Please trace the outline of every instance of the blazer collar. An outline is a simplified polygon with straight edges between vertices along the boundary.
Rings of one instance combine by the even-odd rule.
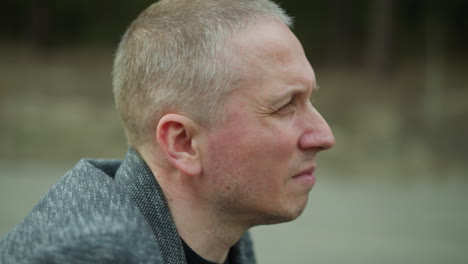
[[[158,243],[164,263],[171,264],[186,264],[186,259],[182,243],[171,215],[164,195],[160,186],[147,164],[136,150],[131,147],[117,172],[116,171],[115,179],[118,183],[131,197],[141,212],[151,229]],[[232,264],[239,264],[256,263],[251,240],[248,231],[231,250],[231,257]]]
[[[116,173],[115,178],[118,183],[131,197],[141,212],[151,229],[158,243],[164,263],[173,264],[185,264],[186,260],[181,240],[177,231],[161,188],[147,164],[136,150],[130,148],[120,167]]]

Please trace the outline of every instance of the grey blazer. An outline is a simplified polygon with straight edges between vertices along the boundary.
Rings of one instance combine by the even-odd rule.
[[[164,263],[173,264],[186,262],[182,244],[161,189],[158,183],[147,165],[135,150],[130,149],[124,161],[112,160],[98,160],[84,159],[78,162],[75,167],[65,174],[41,199],[27,217],[0,240],[0,263],[6,264],[13,263]],[[251,241],[247,232],[232,250],[234,263],[256,263]]]

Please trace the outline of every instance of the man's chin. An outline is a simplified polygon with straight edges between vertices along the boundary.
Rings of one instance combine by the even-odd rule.
[[[259,219],[261,222],[256,225],[268,225],[284,223],[292,221],[296,219],[304,212],[307,202],[302,205],[297,207],[297,208],[286,210],[272,214],[264,215],[263,219]]]

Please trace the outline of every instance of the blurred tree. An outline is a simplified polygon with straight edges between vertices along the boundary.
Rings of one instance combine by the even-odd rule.
[[[40,1],[33,1],[27,2],[27,8],[23,11],[27,14],[22,18],[25,20],[24,24],[24,33],[29,43],[36,47],[43,48],[48,47],[52,43],[51,20],[51,0],[42,0]]]
[[[440,2],[429,2],[426,7],[427,8],[425,22],[426,48],[426,74],[425,89],[422,97],[423,117],[425,128],[432,133],[436,133],[436,129],[440,123],[443,110],[442,102],[443,100],[444,72],[445,56],[444,52],[446,39],[445,33],[446,31],[444,15],[440,12],[442,7]]]
[[[328,51],[329,57],[327,62],[331,65],[342,65],[351,61],[350,55],[353,54],[353,48],[355,40],[354,31],[354,8],[355,2],[346,0],[329,0],[328,3],[330,12],[328,18]]]
[[[468,1],[460,0],[445,1],[433,0],[373,0],[357,0],[353,1],[339,0],[316,0],[312,1],[298,0],[282,0],[281,5],[298,19],[294,30],[303,42],[306,51],[314,56],[314,63],[326,61],[333,65],[359,65],[364,61],[374,73],[386,75],[393,64],[397,64],[400,59],[425,55],[420,48],[426,40],[424,33],[426,12],[429,12],[425,7],[434,3],[438,3],[437,11],[443,13],[442,18],[433,23],[445,23],[446,44],[443,46],[445,54],[450,55],[447,51],[467,55],[468,21],[464,11],[468,8]],[[4,0],[0,9],[0,39],[12,42],[27,41],[36,46],[67,45],[76,43],[96,45],[115,45],[127,26],[141,10],[155,1],[151,0],[137,0],[133,1],[115,0],[111,2],[84,0],[70,0],[66,1],[54,0]]]
[[[372,2],[369,26],[369,38],[367,58],[368,62],[368,66],[371,72],[381,77],[388,75],[392,61],[392,50],[395,37],[394,12],[396,1],[394,0],[376,0]]]

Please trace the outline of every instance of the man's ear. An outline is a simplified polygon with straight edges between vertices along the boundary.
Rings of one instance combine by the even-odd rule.
[[[160,120],[157,127],[156,133],[158,143],[160,146],[166,157],[171,164],[173,166],[184,174],[190,176],[194,176],[201,173],[201,163],[197,141],[195,137],[199,131],[199,126],[191,119],[185,116],[178,114],[165,114]]]

